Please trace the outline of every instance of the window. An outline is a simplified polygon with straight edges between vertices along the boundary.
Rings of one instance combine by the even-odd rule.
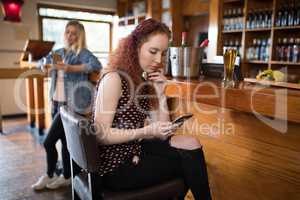
[[[113,13],[101,13],[94,11],[82,11],[71,8],[63,8],[44,5],[39,5],[38,10],[40,22],[41,32],[41,39],[47,41],[55,41],[54,49],[62,48],[64,45],[63,37],[65,26],[69,20],[78,20],[84,25],[86,33],[86,37],[87,47],[100,61],[104,66],[107,64],[108,55],[111,49],[112,34],[111,31],[112,31]]]

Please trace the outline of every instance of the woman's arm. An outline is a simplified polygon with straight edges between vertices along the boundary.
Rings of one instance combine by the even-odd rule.
[[[169,110],[168,107],[167,102],[167,98],[164,93],[164,92],[166,85],[166,77],[160,72],[154,72],[149,74],[149,78],[147,78],[151,81],[153,81],[153,85],[156,91],[156,92],[158,99],[158,107],[154,109],[154,110],[150,112],[150,121],[153,122],[157,121],[166,122],[170,122]]]
[[[57,62],[59,63],[55,64],[55,68],[58,70],[64,70],[65,72],[76,73],[83,72],[90,73],[95,71],[99,71],[102,69],[102,65],[101,64],[98,60],[91,52],[86,49],[82,49],[80,54],[76,56],[78,56],[78,58],[82,64],[77,64],[71,65],[73,64],[67,64],[63,62]]]
[[[121,81],[119,74],[115,72],[113,72],[106,75],[101,81],[99,86],[95,104],[95,124],[99,127],[99,131],[97,134],[97,139],[102,143],[107,145],[112,144],[116,144],[123,143],[139,139],[144,139],[156,137],[165,137],[175,129],[171,123],[155,123],[146,127],[138,129],[125,129],[111,128],[116,111],[121,94],[122,94]]]

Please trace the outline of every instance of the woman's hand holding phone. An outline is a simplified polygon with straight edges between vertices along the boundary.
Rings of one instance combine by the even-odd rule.
[[[174,120],[172,122],[173,124],[177,124],[178,126],[178,127],[182,125],[183,125],[184,122],[193,116],[193,114],[191,113],[187,113],[185,114],[184,114],[178,117]]]
[[[155,122],[145,127],[146,131],[146,134],[152,138],[158,138],[162,140],[164,140],[168,138],[169,136],[173,135],[178,127],[178,124],[174,124],[171,122]]]

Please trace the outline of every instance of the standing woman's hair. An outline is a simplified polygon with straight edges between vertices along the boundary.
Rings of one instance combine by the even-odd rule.
[[[77,54],[79,54],[82,48],[86,48],[86,36],[84,27],[79,21],[73,20],[68,22],[65,28],[65,34],[67,29],[70,26],[72,26],[76,28],[77,40],[72,46],[68,47],[67,46],[67,50],[71,50],[75,52]]]
[[[141,22],[132,32],[132,33],[120,41],[118,46],[115,50],[110,56],[108,66],[110,69],[119,70],[123,71],[129,74],[133,81],[136,86],[142,81],[141,76],[142,72],[143,72],[139,64],[138,54],[138,50],[142,44],[146,42],[150,36],[157,34],[166,34],[170,39],[171,33],[169,29],[165,24],[150,18]]]

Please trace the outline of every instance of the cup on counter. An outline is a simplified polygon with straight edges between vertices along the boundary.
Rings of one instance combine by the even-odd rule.
[[[233,74],[234,70],[235,62],[237,54],[237,51],[234,49],[227,49],[224,54],[223,56],[224,62],[224,75],[223,82],[224,86],[234,86]]]

